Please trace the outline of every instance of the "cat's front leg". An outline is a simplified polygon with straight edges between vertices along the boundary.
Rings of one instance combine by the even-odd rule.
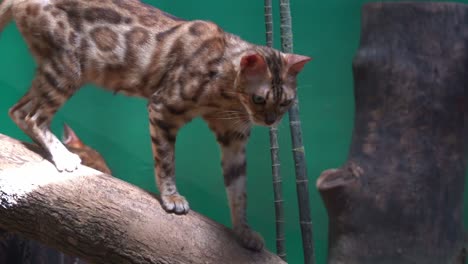
[[[175,143],[177,131],[181,126],[181,119],[173,116],[162,103],[150,103],[148,107],[149,112],[150,132],[152,143],[152,147],[154,158],[156,179],[161,196],[162,204],[163,208],[167,211],[179,214],[186,214],[189,210],[189,205],[185,198],[178,193],[175,181]]]
[[[231,212],[231,217],[233,229],[242,245],[247,248],[254,250],[259,251],[263,248],[264,242],[263,238],[248,226],[246,214],[247,210],[246,165],[246,155],[245,151],[247,142],[249,135],[250,125],[239,120],[224,119],[223,117],[216,117],[206,116],[205,119],[213,132],[215,133],[222,152],[222,165],[224,180]]]
[[[247,222],[246,211],[247,204],[246,171],[245,141],[233,140],[228,146],[221,143],[222,155],[222,165],[225,185],[228,197],[231,213],[233,228],[241,243],[247,248],[258,251],[262,249],[264,242],[261,236],[250,228]],[[222,141],[226,142],[225,137]]]

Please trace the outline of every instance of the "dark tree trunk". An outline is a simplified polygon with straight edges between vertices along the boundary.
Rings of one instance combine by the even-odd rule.
[[[354,134],[348,161],[341,169],[324,171],[317,183],[329,215],[329,263],[364,264],[404,264],[409,263],[464,264],[463,197],[465,174],[465,147],[464,121],[467,115],[466,96],[468,81],[468,5],[452,3],[407,3],[374,3],[365,5],[363,9],[361,44],[353,63],[355,83],[356,112]]]

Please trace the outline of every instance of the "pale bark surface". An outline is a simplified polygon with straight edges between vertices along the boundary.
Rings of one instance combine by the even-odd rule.
[[[217,223],[192,211],[187,215],[182,216],[166,213],[154,196],[132,185],[89,168],[82,166],[74,173],[58,173],[54,166],[39,154],[40,150],[34,147],[0,134],[0,216],[0,228],[19,233],[28,238],[36,240],[70,254],[95,263],[162,263],[284,263],[279,257],[265,250],[257,253],[245,249],[238,244],[231,230]]]

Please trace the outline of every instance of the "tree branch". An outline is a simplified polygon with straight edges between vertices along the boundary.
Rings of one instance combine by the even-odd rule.
[[[181,216],[166,213],[155,196],[125,182],[87,167],[83,166],[73,173],[59,173],[51,163],[43,158],[40,148],[8,137],[0,134],[0,221],[0,228],[19,233],[27,238],[34,239],[71,255],[75,255],[90,262],[105,263],[262,263],[284,263],[280,258],[267,251],[256,253],[243,248],[237,242],[231,230],[209,219],[194,212]]]

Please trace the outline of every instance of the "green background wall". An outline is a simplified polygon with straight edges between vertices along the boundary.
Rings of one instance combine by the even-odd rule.
[[[345,162],[352,133],[354,109],[351,62],[359,43],[361,6],[368,1],[358,0],[291,0],[293,18],[294,48],[297,53],[312,56],[313,60],[300,75],[298,87],[310,186],[315,245],[318,263],[325,263],[327,243],[327,215],[315,186],[315,181],[323,170],[340,166]],[[154,180],[145,100],[126,97],[90,87],[85,87],[70,100],[56,116],[52,128],[57,135],[61,135],[61,126],[65,121],[80,135],[83,140],[100,151],[107,160],[116,176],[150,191],[156,191]],[[220,169],[220,156],[214,137],[202,121],[196,120],[183,129],[177,138],[177,175],[180,192],[187,197],[193,209],[223,224],[230,226],[229,212]],[[258,44],[264,44],[263,1],[242,0],[232,1],[205,0],[199,1],[174,0],[145,1],[175,15],[189,19],[206,19],[216,22],[227,31],[237,34],[245,39]],[[268,132],[266,128],[257,127],[253,131],[248,150],[248,188],[249,206],[248,215],[251,225],[263,235],[270,250],[275,250],[274,215]],[[27,89],[33,76],[35,65],[16,28],[12,23],[0,37],[0,84],[1,88],[0,115],[0,132],[24,140],[29,140],[8,117],[7,111]],[[282,172],[284,187],[288,259],[290,263],[302,263],[302,253],[289,129],[285,119],[280,126],[280,137]],[[275,16],[275,44],[279,48],[279,18]],[[274,13],[278,14],[278,4],[275,0]]]

